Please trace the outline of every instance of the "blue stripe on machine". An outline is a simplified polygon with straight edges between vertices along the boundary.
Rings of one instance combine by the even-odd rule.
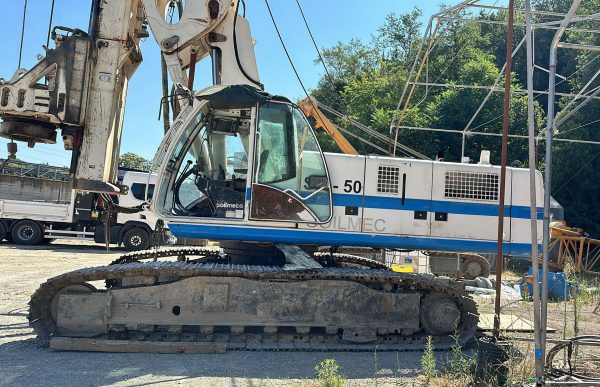
[[[173,235],[179,238],[193,238],[219,240],[236,240],[264,242],[301,244],[339,245],[348,246],[367,246],[383,248],[394,248],[445,251],[466,251],[484,253],[496,253],[497,245],[495,241],[468,240],[422,237],[360,233],[346,233],[334,231],[328,231],[297,229],[264,228],[245,226],[169,223],[168,226]],[[531,245],[526,243],[504,243],[503,248],[505,254],[520,255],[530,254]]]
[[[342,194],[334,193],[333,196],[333,206],[346,206],[363,207],[363,196],[361,195]]]
[[[529,206],[512,206],[511,209],[511,214],[512,218],[529,219],[530,219],[530,211],[531,211]],[[543,209],[542,207],[538,207],[536,212],[537,214],[537,219],[539,220],[543,220]]]
[[[464,202],[427,200],[406,198],[403,206],[400,198],[372,196],[364,196],[364,208],[397,210],[418,211],[445,212],[455,214],[487,216],[498,216],[498,204],[489,204]],[[355,206],[362,207],[363,198],[361,195],[343,194],[333,194],[333,206]],[[530,215],[530,210],[528,206],[505,206],[505,216],[509,217],[529,219]],[[543,208],[538,208],[538,220],[543,219]]]
[[[363,207],[364,200],[364,208],[394,210],[438,212],[446,212],[452,214],[487,216],[498,216],[498,204],[491,204],[464,202],[416,199],[406,198],[403,206],[400,198],[376,196],[367,196],[352,194],[333,193],[333,206],[344,206]],[[530,208],[527,206],[513,206],[507,205],[505,208],[505,216],[514,218],[525,219],[530,219]],[[309,200],[311,205],[328,205],[328,195],[316,195]],[[543,208],[537,208],[537,220],[543,220]],[[251,190],[247,188],[246,195],[246,200],[250,200]]]

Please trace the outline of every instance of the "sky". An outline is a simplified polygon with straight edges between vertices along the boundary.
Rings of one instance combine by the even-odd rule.
[[[427,21],[430,15],[438,10],[441,0],[380,0],[369,2],[354,0],[300,0],[305,15],[320,48],[331,47],[339,41],[347,42],[354,38],[369,41],[388,14],[409,12],[417,5],[423,12],[423,24]],[[128,91],[121,153],[133,152],[151,160],[162,138],[163,128],[158,118],[161,89],[160,54],[157,44],[152,36],[141,43],[144,60],[131,80]],[[255,49],[260,77],[268,92],[286,96],[293,100],[304,97],[303,92],[289,64],[268,14],[265,2],[260,0],[246,0],[248,8],[246,16],[250,23],[253,36],[256,41]],[[295,0],[269,0],[271,8],[289,51],[303,81],[309,90],[315,87],[323,71],[322,65],[313,63],[317,55],[303,22]],[[2,15],[3,35],[0,59],[0,77],[9,80],[17,69],[18,63],[24,0],[0,0],[0,15]],[[43,53],[42,45],[46,44],[50,14],[51,0],[28,0],[21,66],[28,69],[35,65],[37,55]],[[91,0],[56,0],[53,24],[77,28],[87,31]],[[19,143],[18,157],[24,161],[62,166],[69,165],[71,153],[63,149],[62,141],[54,145],[38,144],[32,149],[28,149],[26,143]],[[195,89],[199,90],[211,84],[210,63],[202,63],[197,66]],[[0,158],[6,158],[6,139],[0,138]],[[445,2],[453,4],[458,1]]]

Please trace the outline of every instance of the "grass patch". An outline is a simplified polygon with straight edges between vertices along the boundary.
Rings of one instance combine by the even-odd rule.
[[[476,356],[472,358],[465,355],[462,350],[462,347],[459,341],[460,336],[457,330],[452,336],[453,342],[451,350],[452,354],[446,370],[446,373],[453,378],[462,380],[470,384],[474,382],[473,377],[477,363]]]
[[[321,387],[342,387],[345,381],[344,377],[340,374],[339,365],[335,359],[326,359],[316,365],[315,370],[315,377]]]
[[[530,342],[526,344],[526,348],[521,348],[522,352],[516,349],[516,343],[512,342],[513,349],[508,352],[508,375],[507,386],[521,386],[536,380],[535,379],[535,369],[534,348],[534,344]]]
[[[421,363],[423,375],[428,383],[436,376],[436,357],[435,359],[433,340],[431,336],[427,336],[427,340],[424,353],[421,359]]]

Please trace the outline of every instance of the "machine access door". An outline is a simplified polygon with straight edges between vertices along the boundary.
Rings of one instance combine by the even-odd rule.
[[[499,208],[500,167],[490,165],[488,170],[482,170],[480,165],[459,164],[453,163],[435,163],[433,170],[432,215],[431,236],[435,237],[459,239],[489,241],[497,240],[497,227]],[[510,241],[511,177],[513,172],[508,169],[506,175],[504,237],[504,241]]]
[[[430,236],[431,210],[432,163],[428,161],[378,157],[366,157],[364,209],[363,210],[363,232],[369,233],[417,236]]]
[[[258,121],[255,144],[254,170],[252,184],[250,218],[256,220],[267,220],[283,222],[322,223],[330,220],[332,211],[330,182],[324,158],[312,129],[301,111],[292,104],[270,101],[259,105]]]

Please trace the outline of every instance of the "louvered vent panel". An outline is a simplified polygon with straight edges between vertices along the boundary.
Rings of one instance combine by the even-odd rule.
[[[497,201],[499,193],[499,178],[498,174],[482,173],[458,171],[446,171],[445,180],[445,197],[450,198],[489,201]]]
[[[398,194],[399,190],[399,168],[390,166],[378,166],[378,179],[377,192],[379,193]]]

